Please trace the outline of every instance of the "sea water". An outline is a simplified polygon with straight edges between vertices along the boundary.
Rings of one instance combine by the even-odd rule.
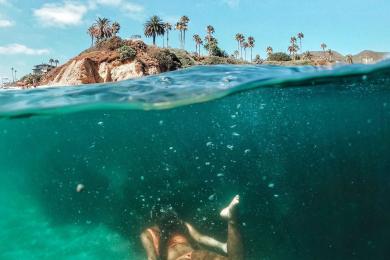
[[[201,231],[222,241],[226,240],[226,224],[219,216],[219,212],[236,193],[241,195],[240,226],[248,259],[389,259],[390,249],[390,62],[371,66],[358,65],[332,68],[253,66],[228,66],[198,67],[125,82],[97,85],[0,92],[0,259],[146,259],[139,238],[140,232],[151,223],[149,217],[152,206],[158,204],[172,204],[183,218]]]

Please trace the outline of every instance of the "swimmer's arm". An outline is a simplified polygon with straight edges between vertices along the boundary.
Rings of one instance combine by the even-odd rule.
[[[188,229],[189,233],[194,240],[199,243],[213,248],[219,249],[224,252],[227,253],[227,244],[225,243],[223,243],[211,237],[200,234],[193,226],[187,223],[185,223]]]
[[[141,239],[142,244],[147,254],[147,260],[158,260],[158,258],[155,251],[153,244],[152,239],[148,233],[147,232],[143,232],[140,237]]]

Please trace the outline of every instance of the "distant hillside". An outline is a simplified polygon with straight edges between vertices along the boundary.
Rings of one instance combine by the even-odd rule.
[[[390,53],[388,52],[377,52],[369,50],[364,50],[358,54],[353,56],[353,62],[356,63],[374,63],[382,60],[386,58],[386,57],[390,57]]]
[[[324,56],[328,58],[329,56],[329,55],[328,51],[310,51],[310,52],[313,56],[313,60],[317,60],[324,59]],[[345,62],[345,56],[336,51],[333,51],[332,49],[332,61],[335,62],[335,61],[340,62]]]
[[[353,57],[353,62],[355,63],[370,64],[378,62],[386,58],[386,57],[390,57],[390,53],[388,52],[377,52],[369,50],[365,50],[351,57]],[[310,51],[310,52],[313,56],[312,60],[319,60],[324,59],[324,56],[328,58],[329,58],[329,54],[326,50],[326,52],[320,51]],[[342,54],[336,51],[332,50],[333,55],[332,56],[332,61],[335,62],[346,62],[346,55],[342,55]]]

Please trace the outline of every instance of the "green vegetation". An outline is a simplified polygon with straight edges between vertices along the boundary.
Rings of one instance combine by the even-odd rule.
[[[252,61],[256,64],[262,64],[263,62],[263,61],[260,56],[261,55],[256,55],[254,60]]]
[[[91,46],[95,45],[94,44],[94,40],[96,39],[96,43],[109,39],[114,36],[115,38],[118,33],[119,33],[120,29],[121,28],[119,23],[118,22],[114,22],[111,24],[110,20],[106,18],[102,18],[98,17],[95,22],[95,23],[90,26],[87,31],[87,33],[91,38]]]
[[[153,47],[152,47],[148,49],[148,53],[150,57],[155,58],[159,63],[161,72],[162,71],[169,71],[174,70],[180,68],[181,63],[177,56],[168,49],[161,49]]]
[[[184,68],[192,66],[196,64],[195,60],[184,50],[180,49],[169,49],[169,51],[175,55],[180,62],[182,68]]]
[[[288,54],[282,52],[279,52],[275,53],[269,54],[268,59],[268,61],[289,61],[293,60],[291,58]]]
[[[118,52],[122,61],[129,59],[131,59],[131,60],[135,58],[137,53],[134,49],[128,46],[125,45],[117,49]]]
[[[96,48],[99,50],[108,50],[112,51],[116,50],[120,48],[124,45],[124,43],[122,39],[118,37],[114,37],[106,39],[100,41],[96,44]]]
[[[22,82],[24,82],[29,85],[33,85],[38,83],[42,79],[42,75],[33,74],[29,74],[24,76],[19,80]]]

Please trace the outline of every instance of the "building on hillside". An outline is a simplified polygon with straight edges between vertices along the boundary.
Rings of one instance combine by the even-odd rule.
[[[365,64],[371,64],[375,63],[374,58],[370,57],[363,57],[362,59],[362,63]]]
[[[129,39],[131,40],[135,40],[142,39],[142,36],[140,35],[131,35]]]
[[[53,69],[54,67],[55,69],[55,66],[48,64],[38,64],[40,65],[35,65],[32,71],[33,71],[33,74],[37,75],[41,75],[46,73]]]

